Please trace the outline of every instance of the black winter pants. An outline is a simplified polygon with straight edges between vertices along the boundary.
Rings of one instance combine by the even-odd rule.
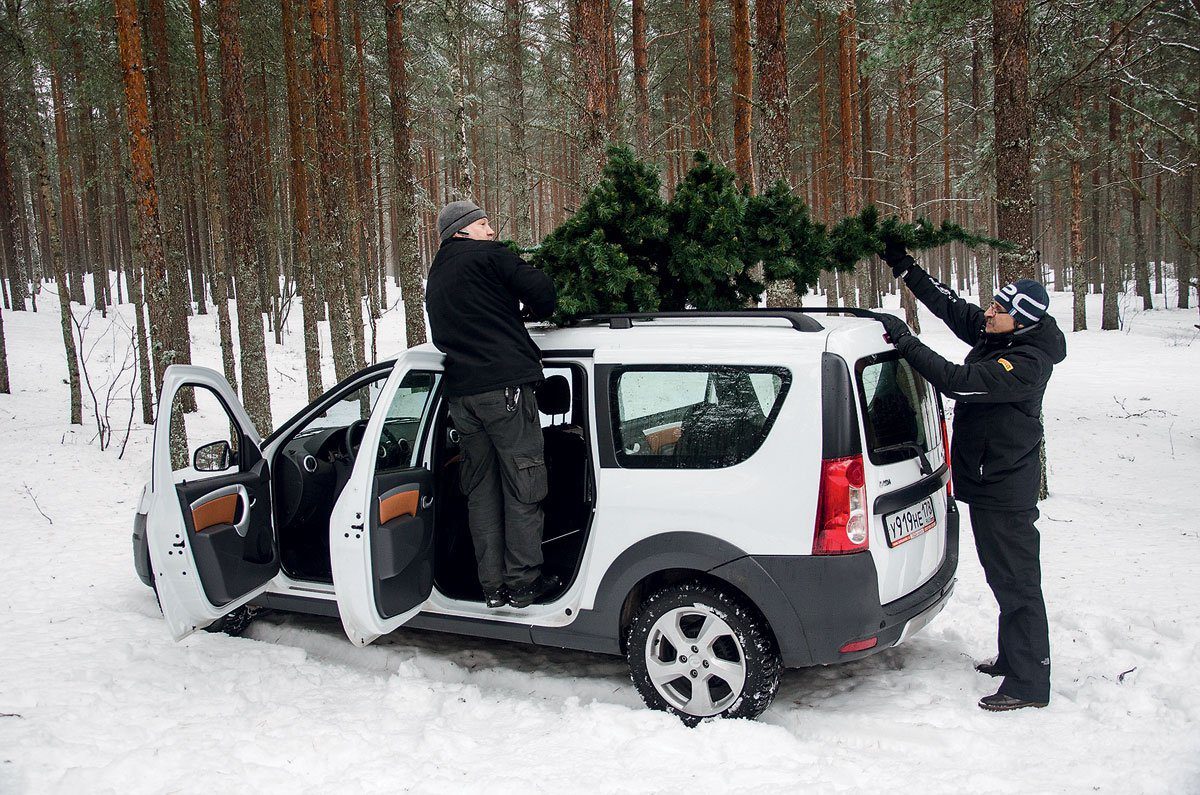
[[[511,388],[512,395],[502,389],[449,400],[449,415],[460,436],[461,466],[461,486],[468,499],[469,525],[475,550],[480,583],[486,592],[498,590],[502,584],[513,590],[526,589],[539,575],[542,562],[543,513],[540,504],[547,494],[547,472],[544,460],[544,445],[534,390],[530,385]]]
[[[1004,511],[970,507],[970,515],[979,559],[999,607],[998,652],[997,666],[1006,674],[998,692],[1020,699],[1048,702],[1050,691],[1050,656],[1047,619],[1041,587],[1040,558],[1040,535],[1034,524],[1039,516],[1037,509],[1022,511]]]

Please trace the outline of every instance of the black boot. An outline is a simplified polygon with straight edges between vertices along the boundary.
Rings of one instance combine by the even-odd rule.
[[[977,706],[988,711],[1009,711],[1028,707],[1041,708],[1048,706],[1048,702],[1044,702],[1021,699],[997,692],[992,695],[980,699]]]
[[[516,608],[525,608],[551,594],[558,592],[562,586],[562,581],[557,575],[544,576],[540,574],[532,583],[523,588],[511,590],[508,600],[508,604]]]
[[[509,600],[509,593],[506,587],[502,585],[497,590],[484,592],[486,606],[493,609],[503,607],[507,605]]]
[[[975,670],[992,677],[997,677],[1006,676],[1008,672],[998,666],[996,662],[980,662],[975,665]]]

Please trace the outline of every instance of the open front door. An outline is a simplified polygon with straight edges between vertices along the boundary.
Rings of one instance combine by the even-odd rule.
[[[330,523],[331,566],[339,611],[347,636],[360,647],[393,630],[417,614],[433,589],[434,479],[427,465],[428,434],[433,421],[434,396],[442,374],[442,355],[437,353],[411,350],[401,356],[378,399],[364,431],[352,474],[334,509]]]
[[[272,522],[270,480],[267,463],[260,454],[260,437],[227,381],[214,370],[193,366],[172,366],[165,371],[155,425],[147,529],[152,575],[163,613],[176,641],[204,627],[260,594],[280,569]]]

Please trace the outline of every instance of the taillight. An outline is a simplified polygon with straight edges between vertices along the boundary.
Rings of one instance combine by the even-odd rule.
[[[867,499],[862,455],[848,457],[822,460],[822,466],[813,549],[813,555],[848,554],[869,549],[868,523],[866,511]]]
[[[942,437],[944,457],[944,461],[948,472],[950,469],[950,443],[947,425],[944,413],[941,414],[940,424]],[[953,497],[952,480],[947,478],[947,491],[948,497]]]

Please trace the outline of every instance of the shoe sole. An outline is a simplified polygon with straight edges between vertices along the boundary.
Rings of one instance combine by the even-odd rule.
[[[1044,708],[1048,706],[1048,703],[1030,702],[1025,702],[1017,704],[1005,706],[995,705],[989,705],[979,702],[978,706],[985,711],[996,712],[1011,711],[1024,708]]]

